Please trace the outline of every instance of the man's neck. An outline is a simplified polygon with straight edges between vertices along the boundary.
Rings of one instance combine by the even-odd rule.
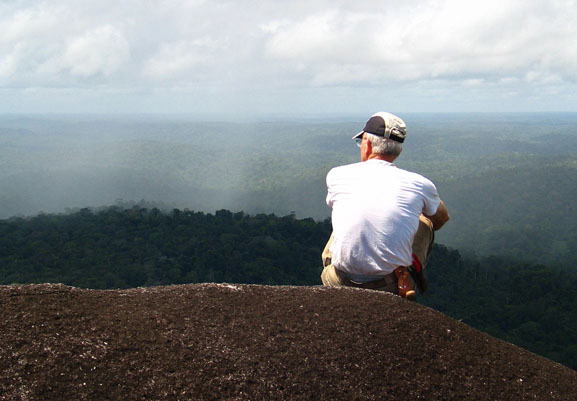
[[[367,160],[375,159],[380,160],[386,161],[390,163],[392,163],[396,160],[396,156],[386,155],[382,155],[372,154],[368,156]]]

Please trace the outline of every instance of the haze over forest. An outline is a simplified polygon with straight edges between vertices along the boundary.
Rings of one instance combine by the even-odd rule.
[[[358,149],[350,138],[363,127],[366,116],[342,118],[281,119],[237,122],[225,121],[202,122],[183,116],[38,116],[3,115],[0,120],[0,219],[40,213],[60,213],[83,207],[95,207],[143,201],[166,209],[178,208],[209,212],[221,209],[251,213],[273,213],[281,216],[293,213],[299,218],[310,217],[320,220],[329,217],[330,211],[325,204],[325,175],[331,167],[359,161]],[[423,174],[435,182],[452,215],[452,222],[438,234],[437,241],[464,252],[485,256],[495,254],[567,266],[577,261],[577,224],[574,202],[577,185],[577,113],[472,114],[424,114],[401,114],[408,126],[408,138],[397,166]]]

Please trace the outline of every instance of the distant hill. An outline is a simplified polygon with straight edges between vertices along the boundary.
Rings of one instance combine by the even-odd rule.
[[[358,150],[350,138],[364,125],[365,119],[325,119],[228,122],[203,122],[176,116],[0,116],[0,218],[89,207],[144,201],[166,206],[166,210],[177,208],[212,213],[221,209],[255,214],[260,213],[324,219],[331,213],[325,202],[325,176],[331,167],[359,161]],[[440,242],[484,257],[494,255],[525,258],[532,263],[552,263],[573,269],[577,262],[577,218],[571,205],[577,196],[577,113],[450,113],[444,114],[408,113],[403,116],[409,129],[409,135],[397,164],[435,180],[454,220],[439,233]]]
[[[0,287],[0,400],[227,400],[418,400],[549,400],[577,400],[577,372],[487,335],[433,310],[386,293],[347,288],[297,287],[215,284],[191,285],[101,291],[46,284]]]
[[[479,255],[499,255],[535,263],[545,263],[568,267],[574,270],[577,263],[577,223],[575,201],[577,197],[577,162],[566,159],[549,164],[538,164],[522,168],[501,168],[475,176],[465,177],[439,183],[439,189],[450,210],[452,221],[437,235],[440,241],[463,251],[474,252]]]

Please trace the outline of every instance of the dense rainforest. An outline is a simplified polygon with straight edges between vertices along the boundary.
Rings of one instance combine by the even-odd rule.
[[[206,122],[175,116],[0,116],[0,218],[62,212],[67,208],[94,207],[116,204],[118,200],[147,200],[165,212],[186,208],[213,214],[218,210],[243,211],[252,215],[273,213],[282,216],[294,213],[298,218],[310,217],[322,222],[331,212],[325,203],[326,191],[325,176],[332,167],[359,161],[358,149],[350,138],[364,126],[367,117],[300,119],[264,121]],[[433,180],[453,219],[438,235],[439,242],[460,250],[463,255],[498,256],[575,270],[577,263],[577,222],[573,200],[577,198],[577,113],[500,113],[447,114],[409,113],[403,116],[409,129],[402,155],[395,163],[401,168],[419,173]]]
[[[67,214],[42,214],[29,218],[15,217],[0,221],[0,284],[57,282],[87,288],[106,289],[205,282],[221,282],[281,285],[320,285],[321,260],[319,256],[331,231],[330,220],[297,219],[293,214],[282,217],[271,214],[249,214],[219,210],[215,214],[175,209],[170,212],[143,206],[124,207],[115,206],[99,209],[83,209]],[[526,263],[502,257],[463,258],[459,251],[437,244],[427,270],[430,283],[429,291],[418,298],[418,302],[436,309],[481,330],[577,369],[577,280],[577,274],[557,267]]]

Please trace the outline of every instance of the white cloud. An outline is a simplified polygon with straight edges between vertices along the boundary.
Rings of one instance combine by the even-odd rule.
[[[418,0],[392,1],[370,0],[355,2],[343,0],[215,1],[191,0],[99,0],[21,0],[0,3],[0,88],[55,88],[104,90],[154,94],[157,90],[199,91],[210,95],[214,88],[227,88],[213,96],[250,97],[259,90],[263,99],[282,96],[292,99],[310,99],[311,93],[333,89],[343,96],[345,87],[357,96],[374,89],[374,93],[383,93],[382,89],[404,91],[412,96],[431,83],[443,94],[474,88],[477,94],[491,97],[500,87],[511,93],[546,92],[547,87],[559,92],[557,98],[576,99],[570,92],[577,86],[577,48],[574,44],[577,33],[577,0]],[[322,99],[330,99],[327,91]]]
[[[1,58],[0,59],[0,78],[7,78],[14,74],[16,70],[16,66],[15,55],[13,54],[8,54]]]
[[[339,58],[339,53],[334,52],[340,48],[340,42],[345,36],[343,32],[337,29],[337,16],[332,11],[324,14],[309,16],[302,21],[298,21],[293,24],[288,24],[283,27],[281,22],[271,23],[267,26],[273,26],[273,35],[267,45],[267,53],[271,58],[290,59],[305,59],[309,61],[328,61],[326,57],[335,58]]]
[[[34,7],[21,10],[17,10],[11,18],[1,18],[3,27],[0,31],[0,41],[5,43],[16,42],[38,38],[43,38],[51,36],[60,29],[62,21],[66,19],[66,12],[61,8],[57,7],[53,9],[45,9],[38,7]]]
[[[55,2],[55,4],[44,2],[35,2],[30,7],[18,10],[11,16],[0,17],[0,23],[7,28],[0,33],[0,51],[6,54],[3,65],[11,64],[8,86],[74,86],[78,84],[78,78],[89,78],[99,75],[108,76],[120,70],[121,66],[129,59],[130,51],[128,42],[120,29],[106,23],[101,24],[89,14],[82,16],[82,9],[66,6],[65,2]]]
[[[480,79],[467,79],[462,82],[462,84],[463,86],[468,87],[478,87],[483,85],[484,81]]]
[[[269,35],[266,51],[267,57],[304,63],[314,68],[318,65],[314,80],[325,80],[327,64],[332,70],[341,69],[343,78],[334,78],[347,82],[345,71],[362,69],[359,80],[381,81],[449,78],[464,79],[499,78],[513,73],[522,75],[535,66],[540,66],[543,70],[563,71],[567,79],[575,76],[566,66],[575,66],[577,50],[573,43],[577,33],[577,27],[571,22],[577,19],[577,7],[567,7],[567,2],[554,1],[488,0],[482,2],[447,0],[422,4],[402,14],[392,9],[369,14],[365,12],[334,11],[311,16],[302,20],[264,25],[263,31]],[[552,62],[552,53],[558,58],[559,66]],[[365,64],[365,69],[359,68],[359,64]]]
[[[215,63],[219,61],[214,57],[217,50],[227,47],[224,45],[220,45],[218,41],[213,40],[209,38],[203,38],[187,42],[163,43],[158,52],[152,55],[150,59],[145,62],[143,70],[144,75],[159,79],[180,78],[193,75],[195,67],[207,66],[210,63]]]
[[[128,60],[130,52],[128,42],[119,30],[109,25],[105,25],[94,29],[70,40],[62,56],[62,66],[70,71],[71,74],[84,77],[88,77],[100,74],[108,76],[115,72]]]

